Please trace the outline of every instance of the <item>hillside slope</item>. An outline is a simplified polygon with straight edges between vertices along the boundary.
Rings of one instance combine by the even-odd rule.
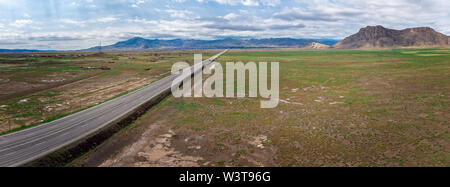
[[[369,26],[364,28],[363,28],[357,33],[348,37],[341,41],[337,43],[332,47],[337,48],[344,49],[367,48],[381,48],[404,47],[416,46],[421,47],[432,47],[449,46],[449,37],[441,33],[437,32],[431,28],[427,27],[410,28],[402,30],[397,30],[385,28],[382,26]]]

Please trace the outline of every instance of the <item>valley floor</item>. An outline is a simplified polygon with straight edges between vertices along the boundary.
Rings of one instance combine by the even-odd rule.
[[[169,75],[173,63],[180,61],[192,62],[194,52],[173,51],[157,52],[139,52],[93,53],[68,53],[16,53],[0,55],[0,134],[16,131],[60,118],[64,116],[95,105],[141,87],[154,81]]]
[[[450,56],[450,49],[402,49],[397,50],[336,50],[314,51],[232,51],[221,57],[218,61],[223,63],[231,61],[256,62],[280,62],[280,105],[273,109],[260,109],[260,98],[168,98],[142,116],[130,126],[123,130],[95,149],[69,164],[69,166],[269,166],[450,166],[449,124]]]

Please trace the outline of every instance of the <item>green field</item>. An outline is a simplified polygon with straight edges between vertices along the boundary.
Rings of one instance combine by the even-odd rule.
[[[140,118],[134,126],[122,133],[119,137],[136,136],[134,129],[141,129],[140,133],[150,127],[159,129],[158,132],[172,132],[177,135],[171,140],[171,146],[177,153],[202,158],[199,165],[218,166],[450,166],[449,128],[450,55],[450,49],[400,49],[396,50],[337,50],[313,51],[232,51],[219,58],[218,62],[280,62],[280,96],[282,101],[276,109],[260,109],[260,98],[187,98],[181,99],[169,98]],[[156,165],[152,156],[137,159],[141,163]],[[197,146],[197,149],[188,148]]]

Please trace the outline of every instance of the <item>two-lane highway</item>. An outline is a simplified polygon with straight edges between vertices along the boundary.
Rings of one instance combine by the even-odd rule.
[[[23,165],[45,156],[64,147],[77,142],[95,133],[122,118],[151,100],[170,90],[174,80],[185,75],[181,74],[175,74],[162,79],[131,93],[109,101],[88,109],[57,120],[31,128],[2,136],[0,136],[0,166],[4,167],[6,166],[11,167]],[[200,68],[192,67],[192,72],[196,73],[200,72],[201,68],[209,64],[228,50],[222,52],[202,62],[203,66],[200,66]]]

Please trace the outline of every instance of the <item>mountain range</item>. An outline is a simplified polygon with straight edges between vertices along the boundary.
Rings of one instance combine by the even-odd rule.
[[[332,45],[338,42],[338,40],[328,39],[304,39],[282,38],[254,39],[241,39],[229,38],[217,40],[194,40],[190,39],[188,40],[178,39],[170,40],[148,39],[143,38],[139,37],[137,37],[108,46],[102,46],[101,50],[108,51],[131,50],[163,49],[222,49],[245,48],[290,48],[301,47],[313,42],[318,42],[330,45]],[[87,51],[96,51],[100,50],[99,46],[87,49]]]
[[[43,50],[27,49],[0,49],[0,53],[2,52],[6,53],[17,52],[44,52]]]
[[[427,27],[408,28],[401,30],[389,29],[379,25],[377,26],[368,26],[359,30],[359,32],[348,37],[340,41],[323,39],[304,39],[282,38],[256,39],[237,39],[229,38],[218,40],[184,40],[180,39],[170,40],[146,39],[138,37],[134,38],[111,45],[102,47],[102,50],[108,51],[129,50],[164,49],[211,49],[254,48],[291,48],[318,49],[356,49],[387,48],[410,47],[448,47],[450,44],[450,37],[438,32],[431,28]],[[99,46],[87,49],[89,51],[100,50]]]

